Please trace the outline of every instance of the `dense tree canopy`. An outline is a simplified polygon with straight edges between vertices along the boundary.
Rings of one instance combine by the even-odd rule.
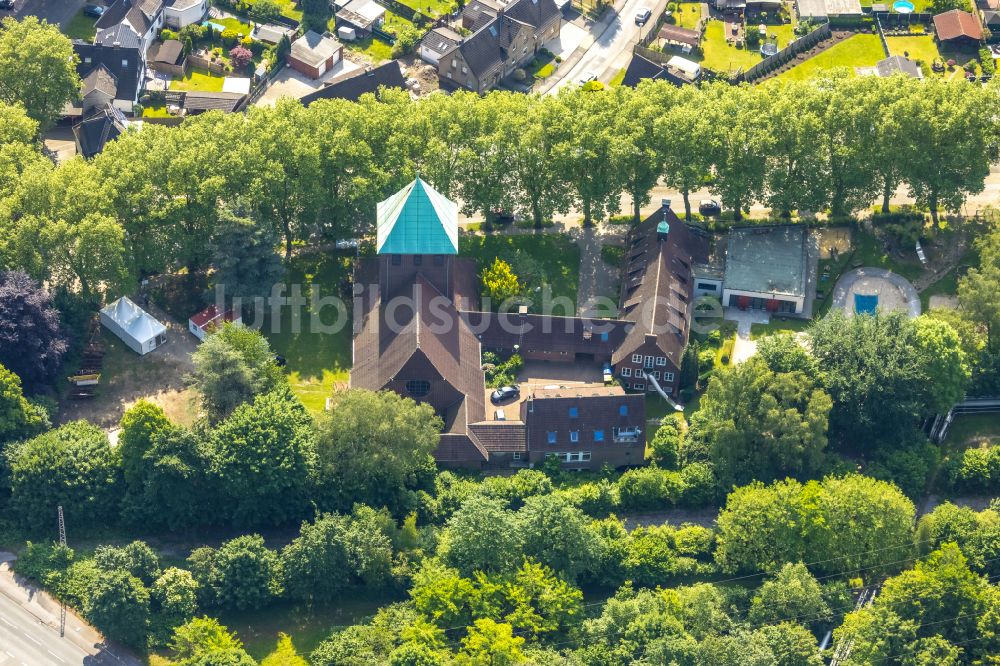
[[[59,25],[51,25],[32,16],[27,16],[19,20],[7,16],[0,25],[0,100],[9,104],[16,103],[23,106],[30,117],[38,122],[43,130],[47,128],[61,116],[66,103],[75,99],[79,96],[80,80],[76,70],[77,57],[70,41],[59,29]]]
[[[54,377],[68,348],[68,342],[60,323],[59,314],[52,304],[52,297],[23,272],[19,271],[0,272],[0,363],[19,377],[26,390],[36,389]]]

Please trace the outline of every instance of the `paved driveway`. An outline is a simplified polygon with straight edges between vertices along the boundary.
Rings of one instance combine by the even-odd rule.
[[[71,20],[86,3],[86,0],[17,0],[14,13],[19,18],[28,15],[32,15],[45,20],[52,24],[63,26]]]

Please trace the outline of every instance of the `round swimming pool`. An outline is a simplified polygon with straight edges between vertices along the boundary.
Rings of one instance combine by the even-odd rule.
[[[915,9],[914,3],[909,0],[897,0],[892,4],[892,9],[898,13],[907,14],[912,13]]]

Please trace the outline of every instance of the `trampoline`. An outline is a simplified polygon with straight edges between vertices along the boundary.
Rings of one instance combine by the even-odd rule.
[[[878,294],[856,294],[854,295],[855,303],[855,314],[870,314],[874,315],[876,313],[878,304]]]

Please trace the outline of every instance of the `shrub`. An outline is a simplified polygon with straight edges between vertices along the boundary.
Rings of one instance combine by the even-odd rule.
[[[234,69],[238,70],[245,69],[251,61],[253,57],[252,51],[238,44],[229,51],[229,56],[233,65]]]
[[[1000,446],[992,446],[985,448],[976,448],[968,449],[947,461],[945,477],[948,489],[957,492],[982,493],[994,494],[1000,493]]]

